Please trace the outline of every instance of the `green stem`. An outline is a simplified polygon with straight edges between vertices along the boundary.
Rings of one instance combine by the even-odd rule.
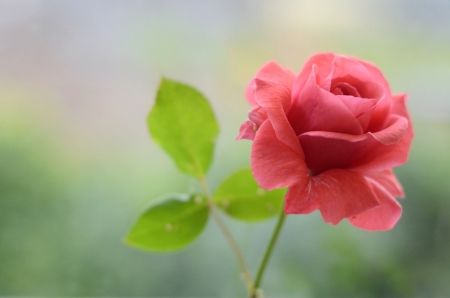
[[[254,288],[253,283],[250,272],[245,262],[243,255],[238,246],[231,233],[228,229],[225,224],[216,210],[216,207],[212,200],[212,197],[209,190],[206,179],[203,176],[199,179],[202,186],[204,193],[208,200],[208,207],[212,216],[225,236],[237,258],[239,264],[243,273],[248,292],[251,294]]]
[[[280,232],[285,220],[285,217],[284,210],[281,210],[281,212],[279,216],[278,221],[269,243],[267,247],[260,265],[254,285],[253,290],[250,297],[255,298],[259,297],[258,292],[263,276],[272,252],[279,235]]]

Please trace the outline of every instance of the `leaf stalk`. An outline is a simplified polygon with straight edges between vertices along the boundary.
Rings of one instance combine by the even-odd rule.
[[[223,233],[234,253],[237,259],[243,273],[248,292],[251,294],[254,290],[254,286],[252,278],[250,272],[246,263],[244,257],[235,240],[231,233],[224,223],[216,209],[216,207],[214,203],[205,177],[201,177],[199,180],[203,189],[204,194],[207,198],[209,210],[214,219]]]

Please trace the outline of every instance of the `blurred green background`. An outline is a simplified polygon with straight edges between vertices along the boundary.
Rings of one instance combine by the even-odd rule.
[[[344,222],[335,227],[324,224],[318,212],[305,216],[289,216],[264,281],[266,297],[399,297],[404,296],[437,297],[450,296],[450,51],[450,1],[378,0],[306,0],[302,1],[236,0],[147,1],[131,0],[0,0],[0,296],[124,296],[157,297],[242,297],[245,291],[234,256],[214,222],[210,222],[204,234],[191,246],[177,254],[149,254],[126,246],[121,241],[138,216],[152,200],[168,192],[190,190],[193,181],[178,172],[171,160],[149,138],[145,121],[154,99],[161,74],[196,86],[210,99],[221,127],[215,159],[208,178],[213,189],[230,173],[249,164],[250,142],[236,142],[235,138],[249,108],[243,96],[246,85],[262,64],[272,59],[298,72],[308,56],[319,51],[331,51],[372,61],[382,69],[395,93],[407,92],[416,134],[408,164],[396,169],[407,195],[401,202],[405,212],[393,231],[373,233],[359,230]],[[227,220],[254,272],[274,224],[273,220],[256,226]]]

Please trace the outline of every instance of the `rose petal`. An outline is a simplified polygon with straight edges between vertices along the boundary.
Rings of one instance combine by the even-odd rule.
[[[404,117],[397,116],[393,116],[387,121],[389,126],[381,131],[374,133],[369,132],[373,137],[381,143],[385,145],[389,145],[398,143],[405,134],[408,129],[409,123],[408,125],[408,120]]]
[[[298,153],[302,155],[302,150],[295,134],[286,116],[290,108],[291,89],[294,77],[289,75],[276,64],[272,63],[267,66],[268,71],[272,72],[270,75],[264,71],[263,79],[256,78],[255,81],[256,85],[255,94],[255,99],[258,105],[260,105],[266,111],[276,133],[277,138]]]
[[[341,89],[337,88],[335,89],[334,89],[332,93],[336,95],[344,95],[344,94]]]
[[[251,80],[246,90],[245,95],[248,102],[253,106],[257,105],[254,95],[256,87],[255,79],[258,79],[274,83],[275,84],[282,84],[282,85],[286,84],[290,90],[295,79],[295,74],[291,70],[283,68],[274,61],[270,61],[262,66],[255,76],[255,78]]]
[[[355,136],[330,132],[308,132],[303,134],[298,137],[304,152],[307,166],[316,173],[320,173],[329,169],[336,168],[346,168],[358,171],[380,171],[393,168],[406,162],[409,154],[409,150],[413,136],[413,132],[410,119],[404,103],[404,96],[395,96],[393,112],[402,117],[395,118],[397,121],[391,126],[386,129],[386,134],[382,131],[377,133],[380,138],[386,137],[385,141],[393,141],[395,137],[401,137],[397,144],[386,145],[376,139],[373,134],[367,134]],[[402,136],[403,125],[404,119],[408,120],[408,127]],[[392,131],[395,127],[399,130],[395,133]],[[392,135],[392,140],[387,137]]]
[[[236,139],[237,140],[245,139],[250,140],[254,140],[255,136],[255,124],[252,122],[248,120],[242,124],[240,128],[240,132]]]
[[[371,163],[363,164],[353,167],[354,170],[361,171],[373,171],[389,169],[405,163],[408,159],[411,143],[414,136],[412,124],[410,117],[405,104],[407,98],[407,94],[402,94],[398,95],[393,95],[392,100],[393,104],[391,114],[403,117],[407,119],[408,123],[408,127],[405,133],[399,142],[395,144],[377,148],[378,158],[373,159]],[[388,167],[389,162],[392,166]]]
[[[359,82],[361,83],[356,83],[354,86],[358,91],[362,98],[366,98],[368,99],[370,98],[380,100],[385,96],[386,91],[381,84],[373,82]]]
[[[374,110],[376,105],[375,105],[364,113],[357,117],[356,118],[357,120],[360,124],[363,131],[363,133],[367,133],[368,129],[368,126],[370,122],[373,111]]]
[[[379,84],[384,90],[384,96],[379,101],[376,108],[374,110],[369,126],[369,130],[374,131],[380,130],[390,111],[392,103],[389,86],[381,72],[377,67],[370,63],[351,57],[336,55],[333,63],[335,68],[333,80],[344,81],[348,82],[352,84],[357,84],[357,81],[364,83],[368,83],[370,82]]]
[[[252,148],[251,155],[251,166],[254,177],[260,186],[267,189],[281,188],[295,184],[307,178],[308,172],[303,155],[296,152],[289,146],[279,140],[276,135],[271,122],[267,119],[259,129],[256,134]]]
[[[372,114],[370,122],[368,126],[368,130],[371,131],[378,131],[382,129],[384,127],[389,115],[391,114],[392,102],[392,96],[389,94],[385,94],[382,99],[378,102]]]
[[[353,114],[356,118],[360,125],[363,133],[367,132],[368,125],[371,119],[371,116],[375,107],[377,103],[377,99],[360,98],[356,98],[349,96],[343,96],[337,96],[343,103]]]
[[[257,104],[254,98],[254,94],[256,86],[254,79],[252,79],[248,85],[245,92],[245,96],[249,104],[253,106],[257,105]]]
[[[364,61],[359,61],[366,67],[373,77],[373,81],[380,85],[384,89],[384,94],[381,98],[377,104],[376,108],[374,110],[369,127],[369,130],[376,131],[380,130],[386,120],[386,116],[389,115],[393,104],[393,97],[392,99],[390,88],[386,80],[380,70],[374,65],[368,62]]]
[[[298,137],[304,152],[307,166],[314,172],[319,173],[334,168],[345,168],[357,171],[380,171],[392,168],[406,162],[408,156],[405,153],[406,142],[401,141],[397,144],[389,145],[385,145],[376,140],[373,136],[369,134],[354,136],[343,134],[327,132],[310,132],[302,134]]]
[[[336,95],[336,97],[340,99],[343,104],[349,109],[356,118],[361,116],[373,107],[374,107],[377,102],[377,99],[359,98],[351,96],[345,95]]]
[[[254,106],[252,110],[249,112],[248,116],[249,118],[256,126],[258,128],[261,126],[264,121],[268,119],[267,113],[266,112],[262,107],[258,106]]]
[[[332,169],[321,174],[310,178],[310,182],[305,186],[303,183],[289,191],[286,197],[285,213],[290,214],[308,213],[318,208],[320,211],[325,222],[329,222],[335,225],[339,223],[343,218],[347,218],[367,211],[379,205],[379,203],[373,191],[364,177],[358,173],[341,169]]]
[[[402,210],[401,206],[387,190],[381,185],[374,181],[369,178],[369,182],[376,196],[380,203],[380,206],[379,206],[361,214],[356,215],[348,219],[351,224],[359,228],[372,231],[387,230],[392,229],[395,225],[401,216]]]
[[[310,57],[305,63],[295,81],[292,91],[292,98],[293,100],[297,99],[310,76],[313,71],[313,66],[316,65],[315,69],[315,73],[316,83],[326,91],[330,91],[331,81],[331,75],[333,71],[333,66],[332,62],[335,55],[332,53],[319,53]]]
[[[255,132],[257,131],[264,121],[268,118],[267,114],[263,108],[257,105],[255,105],[249,113],[248,116],[250,120],[251,121],[248,120],[241,125],[240,129],[240,133],[236,139],[238,140],[245,139],[249,140],[253,140],[255,136]]]
[[[393,103],[391,114],[397,115],[405,117],[409,120],[407,121],[411,123],[409,114],[406,107],[405,103],[409,95],[405,94],[395,94],[397,95],[392,95]],[[411,126],[411,130],[412,132],[412,128]]]
[[[263,81],[267,84],[270,84],[272,88],[271,92],[278,97],[277,99],[282,102],[283,107],[287,112],[290,107],[290,97],[293,84],[295,80],[295,74],[291,70],[283,68],[278,64],[274,61],[270,61],[261,68],[256,75],[254,80],[257,88],[258,88],[258,81]],[[255,97],[255,99],[258,104],[258,101]]]
[[[343,103],[337,96],[320,88],[315,81],[315,73],[312,72],[302,91],[297,99],[293,102],[288,118],[296,134],[298,135],[308,131],[330,131],[357,135],[363,133],[361,126],[353,114]]]
[[[359,60],[349,57],[341,55],[335,55],[333,60],[334,70],[332,82],[332,86],[336,82],[344,82],[349,83],[352,85],[359,82],[373,82],[373,77],[367,68]]]
[[[295,73],[290,70],[291,69],[281,67],[276,61],[270,61],[263,65],[260,69],[255,76],[255,78],[262,80],[274,82],[278,82],[281,84],[287,84],[291,88],[293,83],[295,79]]]
[[[383,186],[385,190],[389,192],[392,196],[397,197],[404,197],[404,192],[402,187],[391,168],[387,170],[376,172],[370,172],[364,173],[365,178],[374,180],[382,186]]]
[[[389,95],[390,93],[390,89],[389,85],[380,69],[375,65],[374,64],[367,61],[361,60],[354,58],[350,58],[356,60],[366,68],[369,72],[373,82],[375,82],[382,85],[383,89],[388,92]]]
[[[356,82],[353,87],[357,89],[359,94],[361,95],[359,99],[351,96],[345,96],[347,97],[339,96],[339,97],[346,107],[351,110],[360,124],[363,131],[365,134],[368,130],[368,127],[372,117],[373,112],[378,104],[383,98],[384,94],[384,88],[379,84],[371,82]]]
[[[354,97],[360,98],[361,96],[356,88],[349,84],[345,82],[340,82],[338,83],[333,85],[331,88],[333,91],[332,93],[336,95],[348,95]],[[337,93],[335,92],[334,91],[337,90]],[[345,92],[341,91],[344,90]]]
[[[285,214],[308,214],[320,208],[319,202],[315,196],[311,194],[313,184],[309,176],[305,179],[299,180],[296,184],[289,187],[288,191],[285,196],[285,203],[284,210]]]

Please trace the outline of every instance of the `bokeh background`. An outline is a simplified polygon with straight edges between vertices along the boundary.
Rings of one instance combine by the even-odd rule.
[[[245,294],[236,261],[215,223],[211,221],[204,233],[194,244],[177,254],[150,254],[127,246],[121,241],[140,213],[157,197],[169,192],[191,190],[193,180],[178,172],[171,160],[149,139],[145,119],[152,105],[161,75],[197,86],[210,100],[221,127],[215,159],[208,178],[213,188],[230,173],[249,164],[250,142],[235,140],[240,123],[245,120],[249,108],[243,96],[246,85],[262,64],[272,59],[298,72],[308,56],[319,51],[330,51],[359,57],[377,64],[388,79],[394,93],[407,92],[416,134],[408,164],[396,169],[408,197],[401,201],[405,213],[393,231],[378,233],[361,231],[344,222],[336,226],[324,224],[318,212],[305,216],[289,216],[264,280],[266,297],[369,297],[400,296],[441,297],[450,296],[450,91],[450,1],[378,0],[300,0],[296,1],[242,0],[143,1],[135,0],[0,0],[0,296],[129,296],[152,297],[237,297]],[[275,221],[253,225],[227,220],[254,272]]]

